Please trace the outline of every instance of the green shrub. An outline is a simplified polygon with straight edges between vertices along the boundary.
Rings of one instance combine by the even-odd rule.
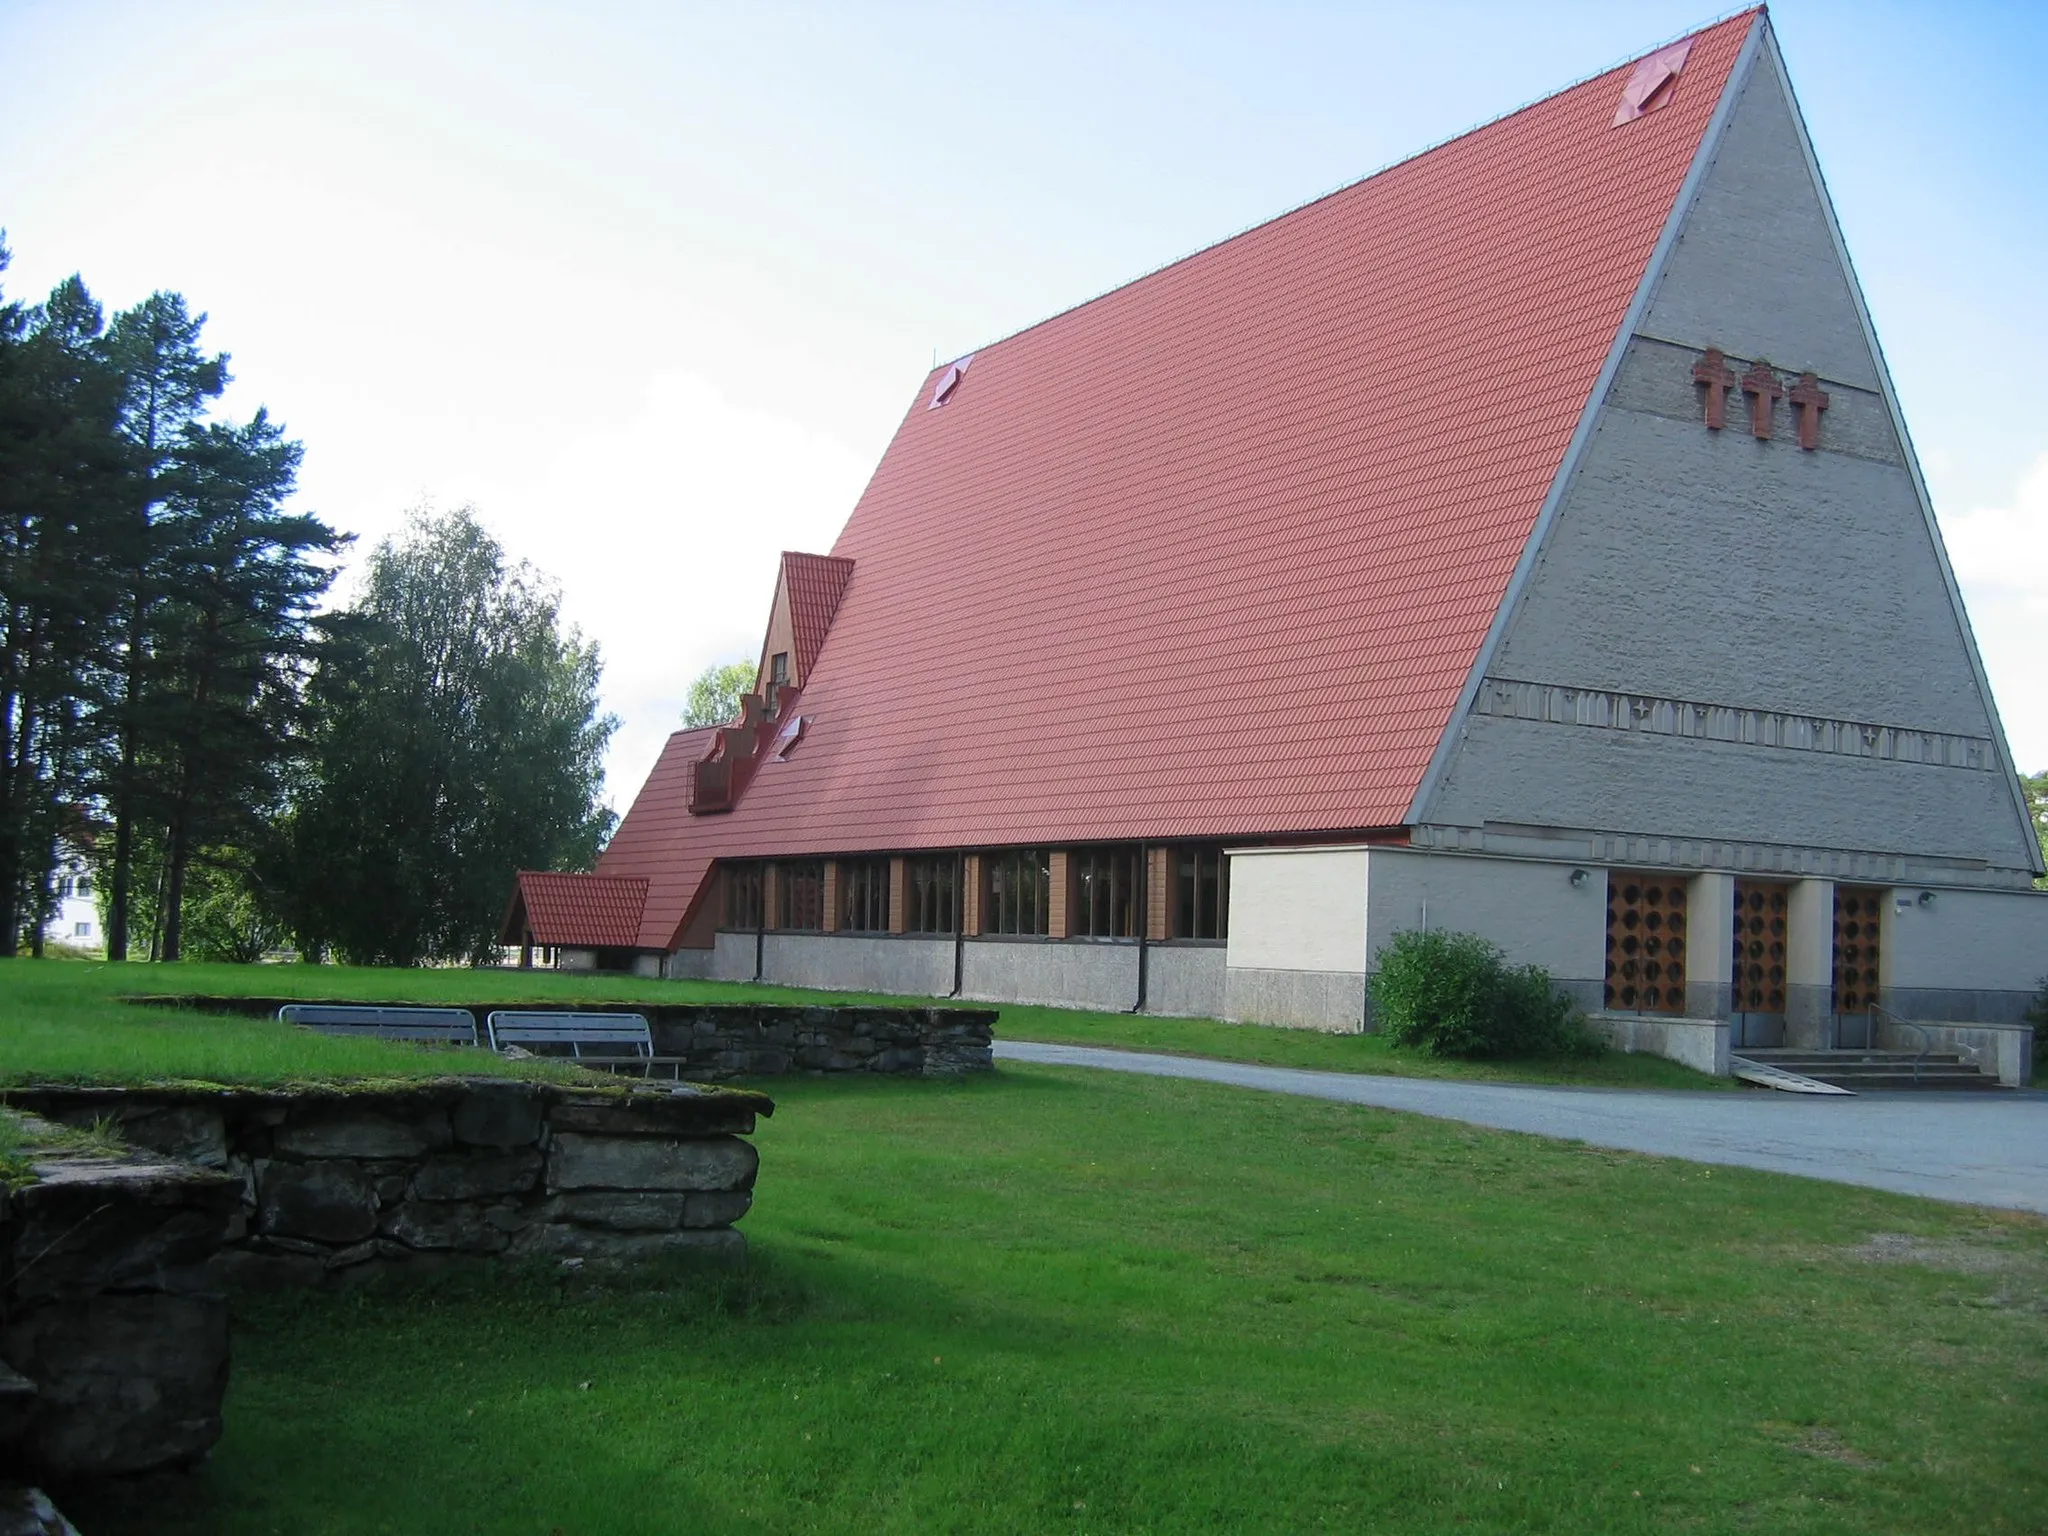
[[[1474,1058],[1596,1054],[1601,1048],[1583,1025],[1572,1002],[1557,992],[1547,971],[1535,965],[1511,967],[1499,947],[1475,934],[1439,931],[1398,933],[1381,955],[1369,985],[1377,1026],[1397,1045],[1413,1047],[1439,1057]]]

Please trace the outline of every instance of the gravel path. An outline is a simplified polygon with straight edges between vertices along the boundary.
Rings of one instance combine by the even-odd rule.
[[[994,1051],[999,1060],[1065,1065],[1198,1080],[1405,1111],[1478,1125],[1702,1162],[1745,1166],[1963,1203],[2048,1212],[2048,1093],[2030,1090],[1994,1093],[1878,1093],[1844,1097],[1811,1097],[1760,1091],[1725,1093],[1511,1085],[1295,1070],[1109,1049],[998,1040]]]

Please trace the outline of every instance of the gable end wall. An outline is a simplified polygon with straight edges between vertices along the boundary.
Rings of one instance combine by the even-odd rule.
[[[2015,808],[2007,758],[1892,409],[1773,50],[1762,50],[1740,93],[1567,483],[1564,496],[1474,691],[1457,745],[1419,822],[1476,828],[1502,824],[1895,854],[1951,862],[1963,881],[1977,868],[1994,884],[2032,867],[2036,851]],[[1722,347],[1739,373],[1753,360],[1818,373],[1831,398],[1817,452],[1799,448],[1794,412],[1781,401],[1769,442],[1750,435],[1745,398],[1730,396],[1726,429],[1708,431],[1690,368],[1707,346]],[[1550,700],[1535,718],[1515,700]]]

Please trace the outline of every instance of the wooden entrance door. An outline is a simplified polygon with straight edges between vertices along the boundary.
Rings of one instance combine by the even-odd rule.
[[[1739,879],[1735,882],[1733,940],[1731,963],[1731,1045],[1765,1047],[1781,1045],[1784,1041],[1789,933],[1790,890],[1786,885]]]
[[[1835,888],[1832,1010],[1835,1016],[1836,1045],[1846,1048],[1870,1048],[1876,1044],[1871,1008],[1879,1002],[1883,890],[1839,885]]]
[[[1686,1005],[1686,966],[1687,885],[1684,879],[1668,875],[1615,871],[1609,876],[1606,945],[1605,1007],[1613,1011],[1682,1014]]]

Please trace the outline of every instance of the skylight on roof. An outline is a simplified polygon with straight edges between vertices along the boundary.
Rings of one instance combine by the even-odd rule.
[[[1675,84],[1686,62],[1692,40],[1688,38],[1658,51],[1638,63],[1625,86],[1612,126],[1619,126],[1668,104],[1675,92]]]
[[[772,744],[772,755],[775,760],[784,760],[801,738],[808,723],[804,715],[793,715],[787,719],[776,735]]]
[[[951,364],[940,377],[928,405],[928,409],[935,409],[945,404],[957,389],[965,373],[973,361],[975,354],[970,353]]]

